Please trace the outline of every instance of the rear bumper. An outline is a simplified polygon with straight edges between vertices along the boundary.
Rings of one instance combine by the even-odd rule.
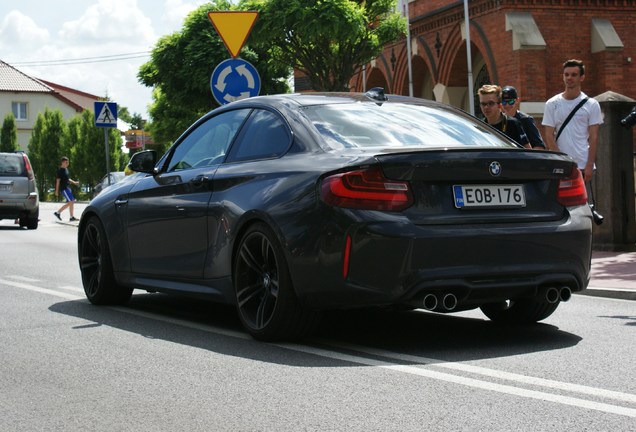
[[[450,292],[458,298],[458,308],[476,307],[482,304],[515,298],[537,297],[549,287],[567,287],[574,292],[584,290],[589,282],[592,238],[592,218],[586,205],[573,209],[566,219],[559,221],[517,224],[454,226],[419,226],[391,223],[363,224],[351,227],[349,231],[352,240],[347,279],[342,279],[343,267],[342,260],[338,261],[337,267],[324,273],[333,275],[328,282],[322,280],[322,286],[317,286],[314,281],[306,280],[304,288],[298,288],[300,296],[308,306],[321,308],[400,304],[416,304],[430,292],[439,296]],[[332,266],[325,261],[325,268]]]
[[[19,217],[26,214],[37,214],[39,207],[39,199],[36,197],[26,199],[20,198],[21,199],[8,198],[0,198],[0,219],[11,219]]]

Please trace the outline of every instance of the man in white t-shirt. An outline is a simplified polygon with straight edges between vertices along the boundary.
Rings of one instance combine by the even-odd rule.
[[[544,138],[549,150],[564,152],[573,158],[582,172],[587,183],[591,180],[594,173],[597,150],[599,128],[603,121],[599,104],[594,98],[588,98],[584,105],[579,108],[561,132],[557,142],[556,135],[571,112],[587,95],[581,91],[581,84],[585,78],[585,67],[581,60],[572,59],[566,61],[563,65],[563,79],[565,86],[564,92],[556,95],[548,100],[545,107],[545,111],[542,123],[545,129]]]

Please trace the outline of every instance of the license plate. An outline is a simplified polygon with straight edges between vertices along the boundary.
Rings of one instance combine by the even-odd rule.
[[[455,207],[460,208],[491,207],[503,207],[508,208],[525,207],[526,203],[523,185],[454,185],[453,188]]]

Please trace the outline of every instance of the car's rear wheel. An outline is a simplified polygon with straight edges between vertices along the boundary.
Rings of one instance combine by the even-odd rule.
[[[100,305],[109,304],[122,304],[128,301],[132,294],[132,288],[122,287],[116,283],[113,270],[108,243],[103,226],[97,217],[93,216],[88,220],[82,233],[79,255],[81,275],[85,293],[91,303]]]
[[[307,310],[300,305],[294,291],[283,250],[271,229],[263,223],[256,223],[247,229],[239,244],[234,261],[233,279],[239,316],[242,323],[250,335],[257,339],[271,341],[297,338],[306,334],[317,324],[318,314]]]
[[[551,303],[530,299],[512,300],[504,302],[485,304],[480,307],[483,313],[492,321],[507,324],[528,324],[540,321],[548,317],[557,309],[559,302]]]
[[[20,219],[20,226],[26,226],[28,230],[29,229],[31,230],[33,229],[37,229],[39,222],[39,209],[37,209],[37,210],[27,215],[24,219]]]

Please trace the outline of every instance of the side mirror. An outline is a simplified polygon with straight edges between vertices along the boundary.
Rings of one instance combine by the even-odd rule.
[[[128,164],[128,168],[133,171],[138,172],[153,174],[154,170],[157,160],[157,152],[154,150],[147,150],[135,153],[131,158]]]

